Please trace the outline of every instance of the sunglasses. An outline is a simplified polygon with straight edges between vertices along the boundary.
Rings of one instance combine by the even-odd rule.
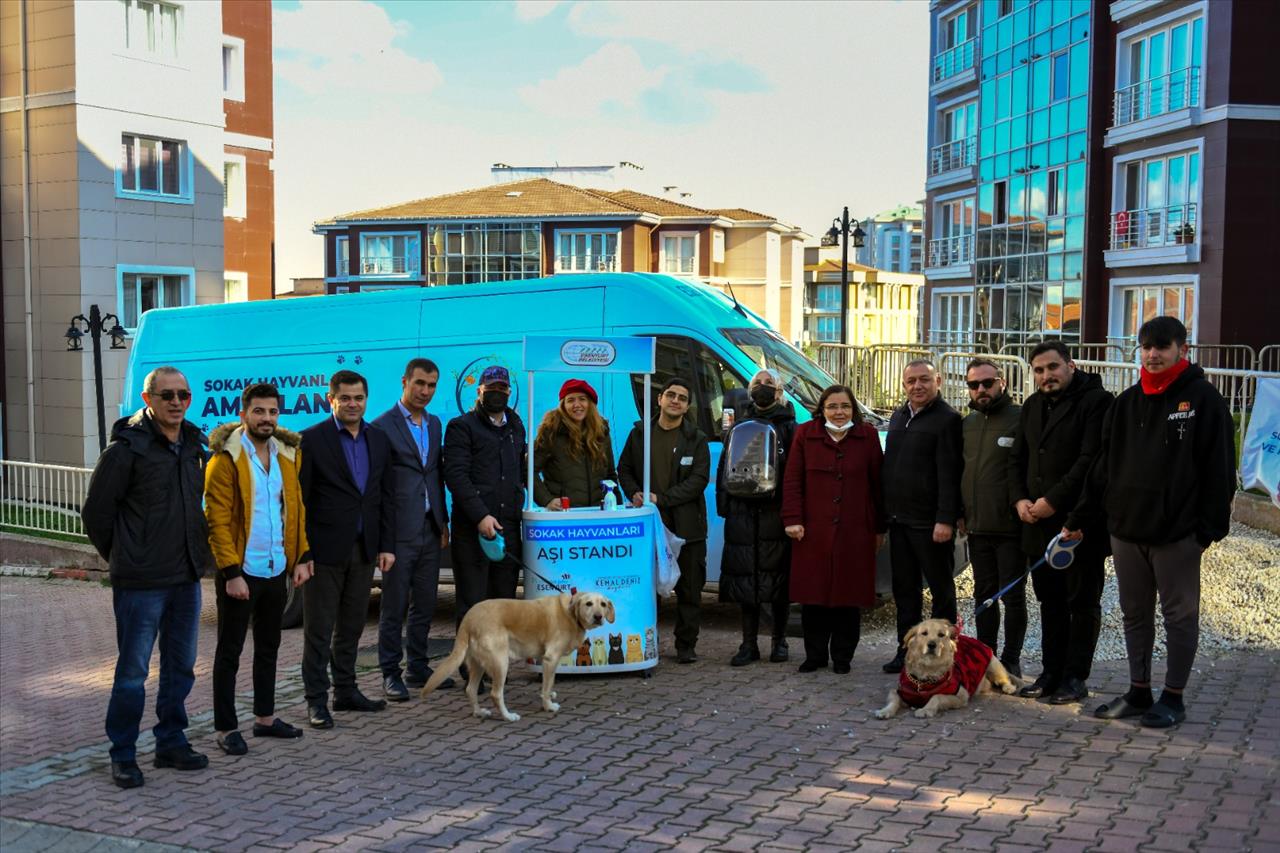
[[[995,385],[998,380],[994,378],[986,378],[988,379],[976,380],[970,380],[966,382],[967,385],[970,390],[986,389],[990,389]]]
[[[179,390],[167,389],[162,391],[156,392],[155,396],[166,402],[172,402],[175,398],[183,402],[189,401],[192,397],[190,390]]]

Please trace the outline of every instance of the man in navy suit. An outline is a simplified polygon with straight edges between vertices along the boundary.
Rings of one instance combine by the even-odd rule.
[[[391,701],[408,701],[410,688],[421,689],[432,672],[427,656],[428,636],[437,599],[441,552],[449,543],[448,519],[440,466],[442,429],[439,418],[425,411],[438,387],[439,369],[432,360],[414,357],[404,368],[401,399],[372,422],[389,437],[391,448],[390,476],[394,484],[396,521],[395,562],[393,570],[383,575],[379,635],[379,662],[384,680],[384,693]],[[401,662],[407,650],[407,666],[402,676]],[[451,678],[441,686],[453,686]]]
[[[330,685],[327,669],[332,668],[335,711],[381,711],[386,701],[368,699],[357,688],[355,668],[359,641],[367,614],[374,563],[386,575],[395,564],[395,498],[390,467],[391,448],[386,433],[364,421],[368,390],[366,378],[352,371],[340,369],[331,376],[328,396],[333,416],[302,431],[300,485],[307,512],[306,530],[314,561],[314,576],[304,588],[304,647],[302,671],[311,727],[331,728],[334,724],[326,703]]]

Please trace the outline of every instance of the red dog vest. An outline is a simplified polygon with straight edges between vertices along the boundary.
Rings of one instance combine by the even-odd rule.
[[[901,672],[897,691],[901,699],[908,705],[915,708],[923,707],[935,695],[956,695],[962,685],[972,697],[981,683],[994,653],[989,647],[974,638],[960,635],[957,640],[957,646],[953,668],[947,676],[937,681],[921,681],[912,678],[905,669]]]

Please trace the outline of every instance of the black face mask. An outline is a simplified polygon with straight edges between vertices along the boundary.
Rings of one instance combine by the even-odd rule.
[[[496,391],[483,391],[481,398],[481,405],[485,412],[489,414],[494,415],[501,413],[505,410],[510,396],[508,392]]]
[[[767,409],[774,405],[777,400],[777,394],[776,389],[770,386],[758,385],[750,391],[750,397],[758,409]]]

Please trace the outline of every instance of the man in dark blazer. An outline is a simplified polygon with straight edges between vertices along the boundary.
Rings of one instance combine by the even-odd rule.
[[[364,422],[368,387],[363,375],[342,369],[331,376],[328,396],[333,416],[302,431],[300,485],[307,516],[306,530],[315,565],[313,577],[304,588],[304,646],[302,672],[311,726],[330,729],[334,723],[327,706],[329,679],[326,670],[332,668],[335,711],[381,711],[387,703],[366,698],[357,688],[355,670],[358,645],[367,613],[374,563],[384,574],[393,571],[395,538],[394,483],[390,471],[391,446],[385,432]]]
[[[431,359],[415,358],[407,363],[402,380],[402,396],[392,407],[372,422],[389,437],[391,448],[390,478],[394,482],[396,529],[394,568],[383,575],[379,633],[379,662],[384,680],[384,693],[391,701],[408,701],[410,688],[421,689],[432,672],[427,656],[428,636],[437,599],[441,552],[449,542],[448,520],[441,469],[441,421],[426,410],[438,386],[439,369]],[[401,662],[407,650],[407,667],[402,676]],[[451,678],[441,686],[452,686]]]

